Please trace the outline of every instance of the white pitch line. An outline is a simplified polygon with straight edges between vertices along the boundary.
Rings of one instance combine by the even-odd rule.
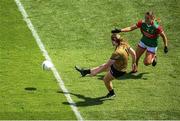
[[[45,47],[40,38],[31,21],[28,17],[28,15],[23,6],[21,2],[19,1],[21,0],[15,0],[16,5],[17,3],[18,8],[22,15],[24,20],[27,24],[28,27],[32,33],[32,34],[36,41],[39,47],[42,52],[44,57],[51,62],[52,62],[52,61],[45,48]],[[72,99],[67,89],[64,84],[64,83],[59,74],[53,63],[52,63],[53,65],[52,70],[55,77],[56,78],[60,88],[61,88],[64,93],[64,94],[67,99],[67,100],[76,116],[78,120],[84,121],[83,120],[83,119],[76,105]]]

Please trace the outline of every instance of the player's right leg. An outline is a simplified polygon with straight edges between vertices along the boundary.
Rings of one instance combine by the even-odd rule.
[[[80,71],[80,73],[82,77],[86,76],[86,75],[91,73],[91,70],[89,69],[84,69],[77,66],[75,66],[75,68],[79,73]]]
[[[145,51],[146,50],[146,46],[144,45],[145,44],[140,41],[137,47],[136,52],[136,64],[138,68],[138,63],[140,58]]]
[[[107,71],[111,68],[105,63],[101,65],[93,68],[92,67],[90,75],[93,76],[95,76],[100,73],[106,71]]]
[[[81,68],[77,66],[75,66],[75,69],[80,72],[80,73],[82,77],[86,76],[88,74],[92,76],[95,76],[99,73],[109,70],[110,67],[106,65],[108,64],[102,64],[102,65],[95,67],[91,69],[87,69]]]

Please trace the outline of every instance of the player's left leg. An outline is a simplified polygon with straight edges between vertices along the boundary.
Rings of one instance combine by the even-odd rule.
[[[147,65],[153,64],[151,65],[155,66],[157,62],[157,58],[155,52],[156,54],[157,48],[158,47],[147,47],[146,55],[144,61],[144,65],[149,66]]]
[[[138,68],[138,63],[140,58],[144,52],[145,52],[147,48],[145,44],[144,43],[140,41],[138,44],[138,45],[136,49],[136,63],[137,67],[136,71],[133,72],[132,70],[132,73],[137,72]]]
[[[144,65],[148,66],[149,65],[153,63],[153,62],[156,58],[156,57],[155,53],[154,53],[147,51],[144,59]]]
[[[115,95],[113,88],[112,81],[114,78],[118,78],[124,75],[126,72],[116,70],[112,64],[110,70],[104,77],[103,80],[105,84],[105,85],[109,92],[106,96],[107,98],[112,97],[116,96]]]

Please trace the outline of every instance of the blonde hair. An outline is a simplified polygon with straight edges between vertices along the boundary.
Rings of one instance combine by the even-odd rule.
[[[116,33],[112,34],[111,38],[112,37],[113,38],[114,37],[118,39],[116,40],[122,41],[123,39],[124,38],[120,35],[121,34]]]
[[[124,39],[120,34],[116,33],[114,33],[114,35],[113,33],[111,37],[116,37],[117,39],[116,43],[117,42],[119,44],[123,45],[127,45],[128,44],[127,40]]]

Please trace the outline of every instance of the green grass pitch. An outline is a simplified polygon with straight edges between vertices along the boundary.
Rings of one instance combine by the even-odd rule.
[[[180,120],[180,65],[180,23],[180,0],[174,0],[143,0],[21,0],[31,20],[43,42],[62,78],[66,87],[69,91],[72,98],[76,104],[82,116],[86,120],[109,120],[138,119],[145,120],[149,119],[154,120],[156,119],[160,120],[164,119],[169,120]],[[25,119],[23,120],[32,119],[76,120],[76,117],[57,83],[55,78],[51,72],[43,71],[41,67],[44,58],[15,3],[14,0],[0,0],[0,120]],[[88,77],[82,78],[74,69],[75,64],[84,67],[93,67],[104,63],[110,56],[113,50],[110,39],[110,32],[114,27],[122,28],[133,24],[144,17],[144,13],[149,10],[153,10],[157,17],[161,18],[163,27],[169,40],[169,54],[163,54],[163,42],[161,38],[159,40],[159,46],[157,54],[158,58],[158,63],[156,67],[148,66],[143,66],[143,56],[140,61],[138,74],[136,76],[126,75],[119,79],[113,80],[114,89],[117,96],[111,100],[101,100],[100,97],[106,95],[107,91],[101,79],[105,73],[100,74],[95,77]],[[131,46],[135,49],[142,34],[137,30],[129,33],[123,33],[123,36],[128,39]],[[130,58],[128,71],[130,71]]]

